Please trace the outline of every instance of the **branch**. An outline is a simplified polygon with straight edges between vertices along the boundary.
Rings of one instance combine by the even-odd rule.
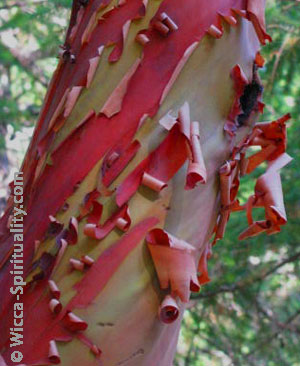
[[[274,82],[276,72],[278,68],[281,57],[290,40],[291,34],[292,33],[288,32],[285,37],[277,53],[276,54],[276,60],[275,60],[271,75],[269,85],[268,85],[270,90],[272,90]]]
[[[269,25],[268,26],[268,30],[271,29],[280,29],[284,31],[285,32],[290,32],[295,30],[294,27],[288,26],[289,25],[279,24],[271,24]]]
[[[295,331],[295,330],[290,328],[290,326],[294,319],[296,319],[300,314],[300,307],[296,312],[287,319],[284,323],[278,322],[278,328],[273,334],[269,335],[264,339],[260,341],[259,342],[259,346],[251,352],[251,356],[259,350],[266,346],[270,346],[270,342],[275,338],[284,330],[290,330]],[[298,333],[297,329],[296,332],[297,333]]]
[[[279,330],[280,328],[279,332],[275,332],[278,334],[281,330],[287,330],[296,333],[300,333],[300,330],[289,324],[300,315],[300,308],[291,316],[284,322],[280,322],[276,316],[272,314],[270,314],[270,310],[264,308],[258,298],[255,298],[255,302],[258,312],[262,313],[265,317],[267,317]]]

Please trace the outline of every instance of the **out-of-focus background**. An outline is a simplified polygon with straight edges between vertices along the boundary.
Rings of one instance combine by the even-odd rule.
[[[189,310],[184,319],[175,366],[300,366],[300,248],[299,243],[300,193],[300,165],[299,160],[300,116],[300,4],[297,0],[267,0],[267,23],[273,42],[264,48],[262,52],[267,61],[260,74],[265,86],[264,100],[266,107],[262,120],[276,119],[284,113],[291,112],[293,118],[288,123],[288,153],[296,159],[282,171],[283,187],[289,221],[280,234],[273,236],[262,236],[242,242],[237,241],[238,234],[245,228],[246,218],[240,213],[232,215],[225,238],[215,248],[213,257],[209,262],[209,270],[212,280],[191,301]],[[62,43],[71,6],[71,0],[1,0],[0,5],[0,214],[4,207],[8,192],[8,184],[12,179],[13,173],[19,169],[31,136],[51,76],[57,63],[58,47]],[[243,179],[239,198],[243,203],[253,190],[259,171]]]

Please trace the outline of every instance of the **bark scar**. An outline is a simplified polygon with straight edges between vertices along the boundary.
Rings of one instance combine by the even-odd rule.
[[[238,115],[237,120],[238,128],[244,125],[250,116],[252,112],[257,106],[258,101],[263,91],[263,87],[260,82],[257,72],[257,68],[254,64],[253,71],[253,77],[252,82],[246,85],[244,89],[243,93],[240,98],[240,104],[242,111],[242,113]]]
[[[145,352],[143,348],[141,348],[139,349],[133,353],[127,358],[118,362],[116,365],[118,366],[123,365],[128,362],[132,360],[132,359],[136,357],[144,354]]]

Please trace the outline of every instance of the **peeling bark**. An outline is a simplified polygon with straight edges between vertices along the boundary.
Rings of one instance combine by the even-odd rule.
[[[16,207],[25,209],[23,259],[26,284],[22,298],[24,305],[24,344],[19,348],[24,354],[23,364],[95,365],[170,366],[174,357],[182,316],[191,291],[199,292],[200,286],[210,281],[207,261],[212,255],[212,246],[223,237],[231,211],[247,210],[248,226],[240,239],[265,231],[269,234],[279,231],[286,219],[281,191],[279,171],[290,159],[286,154],[286,116],[269,123],[253,124],[262,110],[261,87],[255,70],[264,64],[259,52],[260,44],[270,39],[265,30],[263,1],[219,0],[212,2],[189,0],[142,1],[75,0],[66,39],[60,61],[49,88],[33,138],[23,164],[25,189],[23,206],[15,206],[12,195],[0,224],[0,288],[4,296],[0,306],[2,364],[10,365],[9,329],[12,325],[14,296],[9,292],[13,278],[10,273],[15,265],[9,261],[14,249],[14,237],[8,226]],[[236,199],[241,176],[249,173],[264,160],[268,162],[268,170],[257,182],[254,194],[243,207]],[[260,222],[251,218],[254,207],[265,207],[266,221]],[[248,157],[245,150],[254,145],[261,147],[261,151]]]

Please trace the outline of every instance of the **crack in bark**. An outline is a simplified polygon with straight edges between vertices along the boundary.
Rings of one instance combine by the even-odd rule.
[[[115,325],[114,323],[108,322],[98,322],[97,325],[105,327],[106,326],[107,326],[111,327]]]
[[[127,358],[118,362],[117,363],[116,365],[118,366],[123,365],[128,362],[132,360],[134,358],[140,355],[143,355],[145,352],[143,348],[141,348],[139,349],[133,353]]]

